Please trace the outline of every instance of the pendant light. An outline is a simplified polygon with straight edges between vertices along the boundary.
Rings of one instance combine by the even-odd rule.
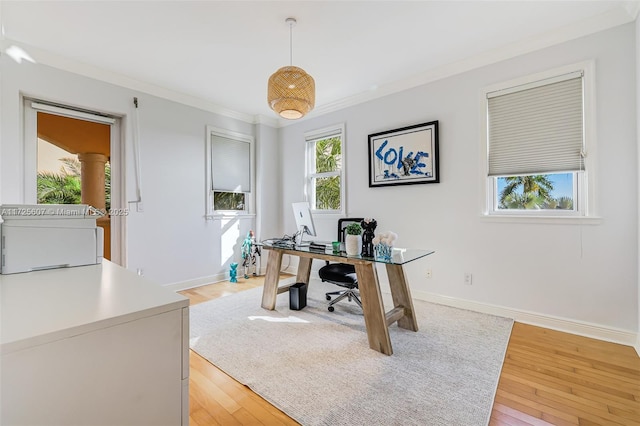
[[[272,109],[283,118],[293,120],[301,118],[313,109],[315,104],[315,80],[301,68],[292,65],[292,28],[297,23],[296,19],[290,17],[284,21],[289,25],[290,35],[290,65],[282,67],[270,76],[268,83],[268,103],[271,109]]]

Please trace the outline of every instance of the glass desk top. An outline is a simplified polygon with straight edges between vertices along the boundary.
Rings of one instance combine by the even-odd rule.
[[[342,244],[341,251],[337,253],[333,251],[331,242],[324,242],[316,241],[317,244],[324,244],[326,248],[314,248],[307,241],[301,245],[297,245],[287,241],[283,242],[277,239],[268,239],[257,244],[268,249],[279,249],[297,252],[323,255],[335,257],[338,262],[339,258],[352,259],[358,259],[380,263],[393,264],[401,265],[416,260],[434,253],[434,250],[426,249],[398,248],[393,248],[391,259],[385,259],[377,257],[349,256],[344,250],[344,244]]]

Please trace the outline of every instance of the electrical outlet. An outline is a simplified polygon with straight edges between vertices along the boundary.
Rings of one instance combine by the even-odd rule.
[[[137,268],[136,273],[137,271],[137,275],[142,276],[144,275],[144,272],[142,268]]]
[[[426,272],[426,278],[432,278],[432,271],[431,269],[427,269]]]
[[[464,283],[467,285],[471,285],[472,283],[472,274],[468,272],[467,271],[464,275]]]

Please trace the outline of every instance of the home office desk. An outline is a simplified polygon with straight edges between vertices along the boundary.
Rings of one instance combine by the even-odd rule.
[[[393,354],[388,327],[396,321],[399,327],[414,331],[419,329],[415,318],[413,304],[403,265],[431,254],[434,250],[406,249],[395,249],[392,259],[388,261],[360,256],[347,256],[345,252],[333,253],[331,247],[322,252],[303,246],[282,246],[265,240],[261,246],[270,251],[268,259],[261,306],[265,309],[274,310],[278,293],[287,292],[292,284],[279,286],[279,276],[283,255],[286,254],[299,257],[296,282],[309,283],[312,261],[314,259],[351,264],[355,266],[359,289],[370,348],[387,355]],[[383,303],[375,263],[385,263],[394,307],[386,313]]]

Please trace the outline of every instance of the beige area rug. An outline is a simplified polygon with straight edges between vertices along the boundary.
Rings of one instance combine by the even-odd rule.
[[[199,354],[305,426],[324,425],[419,425],[474,426],[488,423],[513,320],[414,300],[419,328],[418,333],[401,329],[394,324],[390,329],[394,355],[387,356],[369,349],[362,311],[353,303],[339,302],[334,313],[328,312],[324,292],[337,290],[335,286],[313,280],[309,287],[307,307],[299,311],[289,310],[288,293],[279,294],[275,312],[260,308],[262,288],[257,288],[200,304],[191,307],[191,348]],[[391,299],[384,299],[388,311]]]

